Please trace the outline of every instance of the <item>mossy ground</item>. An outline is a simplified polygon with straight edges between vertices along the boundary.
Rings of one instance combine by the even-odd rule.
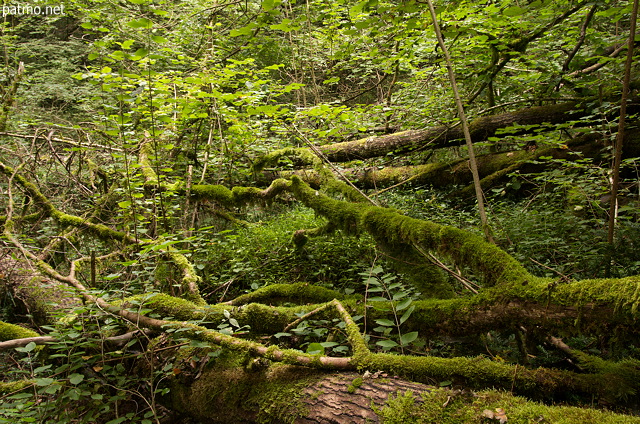
[[[503,414],[506,418],[505,424],[532,424],[536,423],[559,424],[578,424],[587,423],[610,424],[627,424],[640,423],[640,417],[627,416],[597,409],[563,406],[551,406],[537,403],[503,392],[492,390],[473,393],[447,390],[448,389],[436,389],[416,395],[410,392],[393,394],[384,406],[376,411],[385,424],[406,424],[431,423],[444,424],[497,423],[502,422],[494,416]]]

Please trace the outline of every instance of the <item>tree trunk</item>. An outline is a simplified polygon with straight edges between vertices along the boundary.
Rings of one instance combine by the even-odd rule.
[[[428,386],[380,373],[365,378],[355,373],[323,374],[313,373],[298,367],[283,366],[254,371],[243,368],[220,368],[203,373],[195,382],[183,377],[174,379],[170,394],[172,409],[186,413],[203,423],[284,422],[293,422],[302,424],[323,423],[377,423],[381,420],[371,406],[382,407],[390,395],[409,390],[416,394],[428,390]]]
[[[369,189],[378,189],[409,182],[415,185],[427,184],[436,188],[441,188],[453,185],[471,184],[472,178],[467,159],[458,159],[447,162],[439,162],[420,165],[378,168],[372,167],[362,169],[356,168],[348,168],[342,171],[343,175],[360,188]],[[537,165],[529,162],[543,156],[550,156],[556,159],[572,159],[573,153],[579,153],[582,157],[596,158],[603,153],[604,144],[600,135],[591,133],[576,138],[567,142],[566,147],[556,148],[542,148],[535,150],[523,150],[482,154],[477,157],[478,167],[483,189],[488,189],[505,180],[506,175],[519,169],[521,173],[540,172],[545,169],[545,165]],[[260,174],[259,183],[265,185],[277,178],[289,178],[294,174],[315,188],[322,186],[325,182],[325,177],[311,168],[292,171],[264,171]],[[640,155],[640,130],[631,129],[625,132],[626,147],[623,158],[636,157]],[[472,186],[460,191],[461,195],[471,194]]]
[[[412,130],[376,137],[371,137],[353,141],[320,146],[320,151],[332,162],[345,162],[383,156],[391,152],[401,154],[424,148],[438,148],[456,146],[464,144],[464,133],[460,126],[442,125],[422,130]],[[517,111],[477,118],[470,123],[469,129],[472,142],[483,141],[496,134],[497,130],[517,123],[521,125],[556,124],[580,117],[585,112],[576,110],[576,102],[563,103],[522,109]]]

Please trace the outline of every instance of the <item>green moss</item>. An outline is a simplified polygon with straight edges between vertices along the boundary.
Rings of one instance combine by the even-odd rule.
[[[403,356],[377,353],[353,358],[352,362],[360,369],[375,369],[398,375],[417,382],[429,383],[434,380],[452,380],[467,387],[476,388],[496,387],[512,390],[516,393],[539,399],[557,398],[570,393],[573,397],[583,396],[587,399],[597,398],[607,402],[615,403],[637,393],[639,384],[636,361],[620,363],[613,371],[609,369],[595,374],[584,374],[545,368],[529,369],[495,361],[480,357],[471,358],[465,357],[448,358]],[[612,386],[601,383],[610,379],[615,382]],[[624,374],[633,371],[630,375]]]
[[[217,312],[210,312],[199,305],[191,301],[161,293],[146,294],[134,296],[124,300],[124,305],[135,305],[142,304],[146,308],[150,308],[155,313],[165,317],[172,317],[177,320],[186,321],[208,319],[213,318],[209,315],[220,314]]]
[[[323,390],[317,390],[309,395],[309,398],[312,400],[316,400],[322,395],[325,393]]]
[[[197,274],[193,265],[184,255],[171,248],[168,249],[167,254],[173,262],[180,270],[182,274],[182,283],[183,297],[199,305],[203,305],[207,302],[199,295],[198,283],[200,282],[200,278]]]
[[[312,189],[298,177],[293,176],[291,188],[298,200],[302,202],[308,207],[312,208],[317,213],[324,216],[338,228],[343,230],[348,234],[357,234],[360,229],[360,221],[362,212],[369,206],[361,204],[355,204],[332,199]]]
[[[351,394],[354,394],[359,387],[363,384],[363,378],[359,377],[356,377],[347,388],[347,392]]]
[[[344,202],[332,199],[312,189],[299,178],[294,176],[292,180],[292,189],[297,199],[323,216],[339,228],[351,234],[357,234],[363,230],[371,234],[378,243],[395,254],[406,255],[407,249],[413,249],[414,243],[427,250],[433,250],[452,259],[454,262],[467,265],[479,275],[483,276],[486,285],[515,284],[533,278],[520,263],[511,256],[496,246],[486,242],[479,236],[453,227],[443,226],[430,222],[407,217],[394,210],[378,207]]]
[[[443,421],[435,420],[434,414],[424,412],[416,406],[416,399],[412,391],[406,391],[403,395],[399,391],[394,398],[392,393],[383,407],[379,407],[372,405],[373,410],[382,420],[386,424],[405,424],[427,422],[436,422],[440,423]]]
[[[20,380],[22,381],[4,382],[0,382],[0,394],[5,394],[16,393],[20,391],[25,389],[30,388],[36,383],[30,380]]]
[[[0,321],[0,341],[6,341],[16,339],[35,337],[39,337],[39,334],[32,330],[13,324],[7,323]]]
[[[197,199],[207,199],[217,201],[223,204],[228,205],[233,203],[233,195],[231,191],[227,188],[223,186],[219,185],[193,185],[191,188],[191,195]]]
[[[515,299],[530,300],[541,303],[549,303],[562,306],[577,307],[585,311],[598,307],[607,309],[612,318],[631,322],[638,318],[640,275],[622,278],[610,279],[594,279],[566,282],[553,281],[552,279],[532,277],[517,284],[512,284],[508,287],[503,287],[502,297]]]
[[[267,154],[254,161],[252,168],[254,172],[259,172],[265,168],[266,166],[275,164],[280,159],[284,157],[293,157],[304,164],[316,164],[321,163],[320,159],[308,149],[304,148],[297,148],[287,147],[289,148],[278,149]]]
[[[217,202],[228,207],[239,207],[254,203],[266,202],[282,191],[288,189],[290,182],[284,179],[275,179],[267,189],[261,189],[254,187],[247,187],[235,186],[230,190],[222,185],[193,185],[190,190],[192,196],[197,199],[205,199]]]
[[[91,232],[100,238],[105,240],[131,241],[124,232],[114,230],[102,224],[91,223],[84,218],[64,213],[57,210],[53,210],[52,215],[58,222],[60,225],[67,226],[71,226],[88,229]]]
[[[504,392],[494,391],[484,391],[476,393],[469,393],[454,392],[444,389],[434,389],[417,395],[407,392],[391,396],[383,407],[373,409],[385,424],[395,424],[432,423],[447,424],[497,422],[486,417],[500,412],[504,413],[509,423],[533,423],[542,422],[552,424],[575,424],[590,423],[625,424],[640,423],[640,418],[612,413],[612,412],[574,407],[542,405]]]
[[[321,375],[301,368],[279,365],[272,365],[255,372],[249,372],[234,359],[237,355],[219,357],[210,368],[196,381],[181,381],[179,377],[174,378],[170,393],[175,409],[179,411],[187,409],[191,415],[204,421],[209,420],[232,423],[241,422],[276,423],[293,423],[296,419],[306,414],[306,409],[301,400],[304,395],[304,389],[319,379]]]
[[[310,303],[308,302],[320,303],[329,301],[335,298],[340,300],[345,296],[337,291],[323,287],[311,285],[307,283],[295,283],[291,284],[274,284],[260,288],[250,293],[239,296],[230,303],[236,305],[241,305],[253,302],[262,302],[272,304],[281,300],[299,303]]]

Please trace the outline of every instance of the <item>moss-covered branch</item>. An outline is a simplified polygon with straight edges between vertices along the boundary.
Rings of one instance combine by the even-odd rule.
[[[89,219],[65,213],[57,209],[49,199],[33,184],[17,173],[10,167],[0,162],[0,172],[4,173],[7,177],[12,178],[24,189],[46,216],[54,218],[61,226],[79,228],[106,241],[114,240],[131,245],[155,245],[155,241],[141,241],[124,232],[115,230],[103,224],[94,223]],[[170,246],[165,249],[165,252],[182,273],[182,281],[186,295],[200,303],[205,303],[199,294],[197,284],[199,279],[193,266],[186,257]],[[14,229],[9,215],[5,225],[5,233],[10,234]],[[14,239],[14,244],[19,243]],[[163,242],[160,239],[157,243]]]
[[[341,299],[345,296],[338,291],[305,283],[296,283],[292,284],[276,284],[263,287],[249,293],[237,297],[225,304],[236,306],[259,302],[266,303],[276,303],[282,300],[302,304],[310,302],[317,303],[327,302],[333,299]]]
[[[397,251],[405,254],[415,244],[426,250],[432,250],[453,259],[457,263],[467,265],[478,275],[483,276],[485,285],[490,286],[498,284],[515,284],[538,279],[526,271],[522,265],[505,252],[494,245],[487,243],[480,237],[454,227],[444,226],[430,222],[411,218],[389,209],[379,207],[350,203],[332,199],[312,189],[298,177],[292,177],[292,190],[296,198],[319,214],[324,216],[337,227],[351,233],[368,232],[387,250],[392,252]]]
[[[191,196],[198,200],[207,200],[214,201],[229,207],[238,207],[254,203],[266,202],[272,199],[277,195],[289,189],[290,181],[283,179],[275,179],[268,188],[264,189],[253,187],[241,187],[237,186],[230,189],[220,185],[193,185],[191,188]]]

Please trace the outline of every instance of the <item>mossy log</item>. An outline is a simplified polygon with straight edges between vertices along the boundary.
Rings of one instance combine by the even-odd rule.
[[[80,306],[82,302],[76,291],[71,287],[41,274],[34,265],[28,262],[15,260],[5,256],[0,262],[0,285],[11,292],[14,298],[21,303],[21,309],[32,317],[35,324],[39,325],[52,322],[60,310],[70,310],[74,307]],[[26,334],[16,338],[31,337],[38,334]],[[1,340],[10,340],[6,337]]]
[[[561,406],[548,406],[517,397],[505,391],[475,391],[437,388],[409,381],[392,374],[366,371],[362,374],[349,373],[331,374],[313,372],[298,367],[284,366],[273,366],[249,359],[243,367],[220,363],[193,380],[194,368],[187,366],[182,367],[183,372],[172,379],[170,396],[172,409],[207,423],[243,423],[250,422],[312,424],[371,423],[430,423],[453,424],[477,422],[493,422],[490,417],[501,414],[511,422],[581,423],[586,422],[611,423],[640,423],[640,418],[591,409]]]
[[[417,393],[429,390],[426,385],[384,375],[365,379],[362,375],[354,373],[320,373],[293,366],[271,366],[249,358],[244,366],[219,363],[194,380],[190,379],[189,369],[185,367],[186,374],[175,378],[171,385],[171,404],[174,410],[183,412],[203,422],[214,423],[264,422],[283,423],[376,423],[381,421],[374,408],[383,408],[389,396],[399,391],[410,390]]]
[[[414,301],[414,312],[404,325],[405,331],[419,331],[423,337],[462,336],[471,336],[492,331],[510,331],[518,325],[527,327],[539,334],[555,334],[564,336],[616,334],[617,339],[621,337],[619,332],[613,330],[618,327],[631,337],[640,334],[635,325],[640,316],[637,306],[637,288],[640,283],[640,277],[630,277],[623,279],[586,280],[560,283],[555,281],[533,280],[524,285],[507,289],[500,287],[483,291],[477,296],[454,299],[431,299]],[[224,321],[223,311],[227,312],[242,325],[248,325],[255,336],[274,334],[281,331],[301,314],[320,308],[322,304],[338,298],[352,316],[365,314],[364,298],[360,295],[345,295],[331,290],[302,283],[267,286],[223,304],[213,305],[203,308],[193,303],[162,294],[135,296],[124,301],[134,304],[143,304],[157,314],[185,321],[206,321],[216,326]],[[388,317],[386,312],[367,309],[366,314],[368,327],[374,326],[375,320]],[[317,319],[332,319],[336,313],[328,310],[317,314]],[[296,302],[297,306],[279,306]]]
[[[482,179],[481,184],[485,191],[504,181],[508,174],[517,170],[524,174],[541,171],[549,166],[532,162],[543,156],[555,159],[596,158],[601,155],[606,144],[599,134],[589,133],[568,141],[565,145],[554,148],[540,148],[532,150],[518,150],[503,152],[488,153],[477,156],[478,172]],[[351,168],[344,169],[341,174],[357,186],[364,189],[378,189],[407,182],[417,185],[427,184],[436,188],[471,184],[473,180],[467,158],[448,161],[414,165],[378,168],[379,167]],[[296,176],[315,188],[326,185],[327,180],[326,176],[313,169],[301,169],[297,170],[266,170],[258,175],[260,184],[268,184],[275,179]],[[625,159],[640,156],[640,132],[636,127],[625,132],[625,148],[623,154]],[[469,185],[457,193],[462,196],[473,196],[473,186]]]
[[[377,137],[370,137],[353,141],[318,146],[317,148],[330,162],[345,162],[383,156],[389,153],[402,154],[426,147],[431,149],[464,145],[464,135],[461,127],[454,125],[441,125],[430,128],[419,130],[410,130]],[[526,108],[515,111],[478,118],[471,122],[469,128],[473,142],[485,141],[489,137],[495,135],[497,130],[516,124],[522,125],[557,124],[578,118],[585,113],[578,108],[574,101],[556,104]],[[311,157],[308,149],[285,149],[270,153],[256,163],[256,168],[260,169],[282,156],[294,154],[300,159],[310,163]]]

